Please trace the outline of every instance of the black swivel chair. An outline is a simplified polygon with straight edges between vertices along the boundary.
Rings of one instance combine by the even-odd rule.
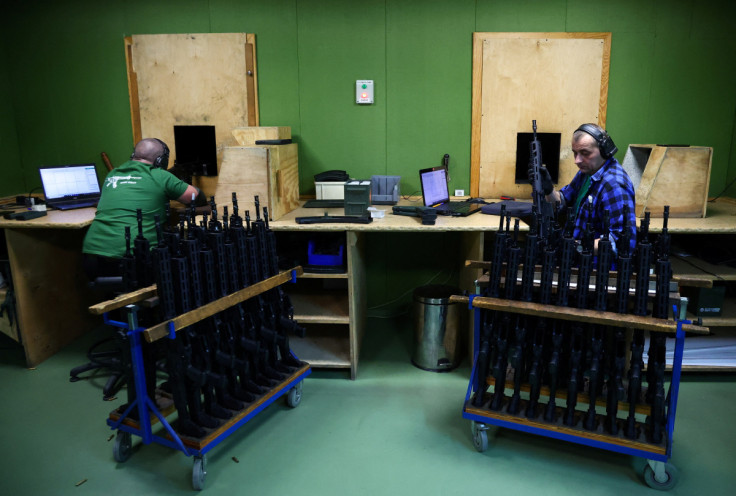
[[[101,340],[92,345],[87,352],[88,363],[73,368],[70,372],[70,382],[75,382],[81,379],[78,375],[92,370],[107,369],[110,375],[103,389],[103,400],[112,399],[125,383],[126,376],[125,355],[122,348],[125,344],[123,336],[117,334]],[[112,298],[116,294],[122,293],[124,289],[123,276],[100,276],[89,283],[90,288]],[[116,333],[120,332],[116,328]]]

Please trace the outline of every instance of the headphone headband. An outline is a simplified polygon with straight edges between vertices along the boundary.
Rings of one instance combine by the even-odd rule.
[[[594,138],[603,158],[608,159],[612,157],[618,150],[615,144],[606,131],[599,128],[591,124],[582,124],[577,128],[575,132],[580,131],[584,132]]]

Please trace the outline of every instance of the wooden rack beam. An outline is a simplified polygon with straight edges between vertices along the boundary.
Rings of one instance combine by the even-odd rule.
[[[108,300],[89,307],[89,310],[92,314],[99,315],[121,308],[134,303],[157,296],[157,288],[155,284],[145,288],[141,288],[135,291],[121,295],[111,300]]]
[[[486,297],[475,297],[472,302],[472,307],[520,314],[552,318],[562,320],[583,322],[618,327],[622,327],[675,334],[677,329],[677,324],[674,320],[660,319],[647,316],[641,316],[567,307],[561,307],[537,303]],[[682,326],[684,331],[696,334],[709,334],[709,328],[688,324]],[[450,303],[461,303],[468,304],[469,300],[467,296],[454,295],[449,298]]]
[[[142,332],[147,342],[151,343],[169,335],[169,323],[173,323],[175,332],[185,328],[257,295],[274,288],[290,280],[294,270],[297,276],[303,275],[302,266],[298,266],[293,269],[281,273],[206,304],[196,309],[155,325]]]
[[[613,444],[624,447],[657,454],[663,456],[666,452],[666,446],[664,443],[660,445],[655,445],[637,440],[632,440],[618,436],[613,436],[592,431],[587,431],[580,427],[569,427],[561,424],[560,418],[556,424],[552,424],[538,420],[531,420],[525,417],[513,415],[503,412],[497,412],[468,405],[465,409],[466,412],[475,415],[549,431],[554,431],[561,434],[565,434],[583,439],[587,439],[595,441]]]

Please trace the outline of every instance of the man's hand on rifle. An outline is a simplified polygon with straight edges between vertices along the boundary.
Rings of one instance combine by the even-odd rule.
[[[539,167],[542,190],[545,196],[549,195],[553,192],[554,188],[551,176],[549,172],[545,166]],[[528,179],[530,184],[534,185],[534,171],[533,166],[530,166],[528,170]]]

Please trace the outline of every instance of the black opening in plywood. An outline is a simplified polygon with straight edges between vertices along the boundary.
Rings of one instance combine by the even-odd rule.
[[[176,158],[174,167],[178,170],[185,171],[187,176],[217,176],[217,150],[215,130],[215,126],[201,125],[185,125],[183,126],[174,126],[175,148]]]
[[[542,156],[542,163],[549,170],[553,183],[558,183],[559,172],[561,133],[537,133],[537,139],[541,142]],[[530,145],[533,139],[533,133],[517,133],[515,183],[520,184],[528,183],[528,171],[530,156]]]

